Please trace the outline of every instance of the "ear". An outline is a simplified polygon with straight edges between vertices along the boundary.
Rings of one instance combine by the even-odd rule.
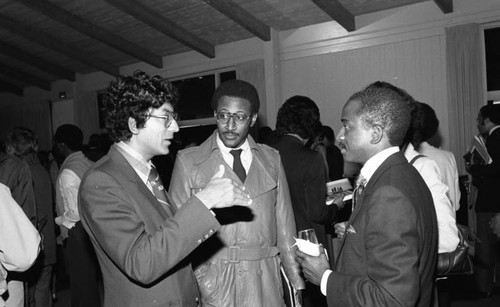
[[[256,113],[252,115],[251,118],[251,122],[250,127],[253,127],[255,124],[258,117],[258,114]]]
[[[128,126],[130,131],[134,134],[138,134],[139,130],[137,127],[137,124],[135,119],[131,117],[129,117],[128,122]]]
[[[384,130],[383,127],[377,124],[376,124],[371,127],[371,139],[370,143],[373,144],[377,144],[381,142],[383,138],[384,134]]]

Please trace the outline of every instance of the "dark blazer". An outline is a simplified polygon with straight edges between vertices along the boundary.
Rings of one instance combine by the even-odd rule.
[[[473,181],[477,183],[478,193],[475,208],[476,212],[500,212],[500,202],[498,202],[498,190],[500,186],[500,128],[497,128],[492,134],[487,137],[486,142],[486,148],[492,160],[492,163],[485,165],[472,165],[470,171],[471,175],[475,177]]]
[[[401,152],[397,152],[385,160],[376,170],[358,199],[356,207],[349,221],[355,232],[346,234],[335,269],[328,278],[327,291],[328,306],[430,306],[431,298],[433,293],[434,275],[437,253],[437,222],[431,194],[425,183],[419,174],[407,161]]]
[[[278,142],[272,145],[280,152],[288,183],[297,229],[301,230],[313,228],[316,232],[319,242],[326,246],[325,224],[328,224],[332,222],[338,207],[333,204],[329,206],[325,205],[326,189],[326,167],[323,159],[320,153],[305,147],[299,139],[293,136],[287,135],[279,136]]]
[[[198,306],[199,294],[195,278],[190,264],[184,258],[220,228],[220,224],[205,206],[195,197],[190,198],[179,210],[175,210],[174,216],[170,216],[119,151],[113,146],[107,155],[97,162],[86,174],[82,180],[79,197],[79,209],[82,222],[91,239],[96,252],[103,275],[104,287],[104,306]],[[173,201],[167,196],[172,208],[176,207]]]

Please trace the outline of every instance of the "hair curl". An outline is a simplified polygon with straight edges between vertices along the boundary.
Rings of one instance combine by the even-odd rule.
[[[321,128],[321,125],[318,107],[314,101],[307,97],[298,95],[290,98],[280,107],[277,117],[276,130],[278,135],[282,135],[287,133],[296,134],[305,139],[310,139],[314,138]]]
[[[357,112],[363,122],[367,127],[371,127],[375,125],[381,126],[388,137],[389,143],[393,146],[400,146],[402,145],[411,122],[411,113],[414,107],[415,103],[414,99],[405,91],[389,83],[381,81],[376,81],[361,91],[352,95],[347,101],[359,101],[361,105]]]
[[[38,136],[31,130],[27,128],[23,127],[16,127],[7,135],[7,139],[5,143],[6,149],[7,154],[14,155],[20,157],[22,157],[31,153],[37,153],[39,147],[38,140]]]
[[[132,135],[128,125],[129,118],[134,118],[139,129],[144,127],[150,110],[159,108],[166,103],[170,103],[174,109],[178,98],[177,89],[167,80],[157,75],[151,77],[144,72],[139,70],[134,72],[131,76],[117,76],[116,80],[111,82],[106,89],[103,99],[104,104],[103,111],[105,115],[105,126],[111,139],[116,142],[129,140]]]

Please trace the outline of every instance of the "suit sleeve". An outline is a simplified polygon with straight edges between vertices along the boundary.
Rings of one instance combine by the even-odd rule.
[[[307,208],[308,220],[312,221],[319,224],[329,224],[333,222],[335,215],[339,208],[334,204],[328,206],[325,204],[326,190],[326,166],[322,159],[321,154],[315,152],[313,158],[309,161],[307,161],[308,167],[304,169],[306,173],[304,177],[305,178],[303,184],[306,203],[304,207]]]
[[[221,226],[206,207],[195,197],[190,198],[174,216],[167,219],[156,229],[152,232],[146,230],[145,223],[149,217],[140,215],[135,208],[139,206],[155,206],[148,202],[150,198],[137,195],[129,195],[130,191],[126,191],[117,179],[109,174],[93,169],[84,179],[80,188],[79,203],[80,214],[86,228],[97,245],[129,278],[143,284],[149,284],[155,281],[173,268],[179,263],[203,241],[204,235],[210,236]]]
[[[334,272],[329,276],[327,286],[327,298],[329,306],[416,306],[420,290],[418,265],[419,261],[418,255],[419,237],[417,226],[417,215],[409,199],[402,194],[399,189],[389,186],[382,186],[376,190],[370,199],[365,199],[363,206],[367,206],[366,222],[364,240],[361,244],[365,245],[366,262],[358,265],[364,266],[367,272],[367,277],[350,275],[340,272]],[[356,240],[360,239],[357,235],[353,235],[350,239]]]

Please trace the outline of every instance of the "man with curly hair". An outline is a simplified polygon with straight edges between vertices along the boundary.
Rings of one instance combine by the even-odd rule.
[[[297,231],[309,229],[314,229],[319,242],[326,248],[331,251],[330,245],[327,241],[326,226],[332,223],[339,208],[343,206],[342,198],[336,199],[336,203],[329,206],[325,205],[327,174],[326,164],[321,153],[306,146],[309,141],[314,139],[321,126],[319,109],[314,101],[307,97],[298,95],[287,99],[278,111],[276,129],[278,136],[278,141],[272,146],[280,152],[290,190],[291,200],[294,213]],[[318,287],[310,283],[306,283],[306,289],[303,295],[303,303],[304,307],[315,306],[326,306],[326,301]]]
[[[175,203],[166,192],[151,159],[155,156],[168,154],[173,135],[179,130],[175,112],[176,92],[171,83],[159,76],[151,77],[139,70],[130,76],[120,76],[107,87],[104,100],[104,109],[106,116],[106,127],[114,143],[105,157],[101,158],[82,180],[79,206],[83,224],[90,236],[98,257],[104,279],[104,306],[199,306],[198,287],[190,264],[185,257],[221,228],[211,209],[236,205],[249,206],[251,200],[241,185],[229,178],[223,178],[224,166],[219,164],[215,173],[204,188],[192,195],[182,204]]]

